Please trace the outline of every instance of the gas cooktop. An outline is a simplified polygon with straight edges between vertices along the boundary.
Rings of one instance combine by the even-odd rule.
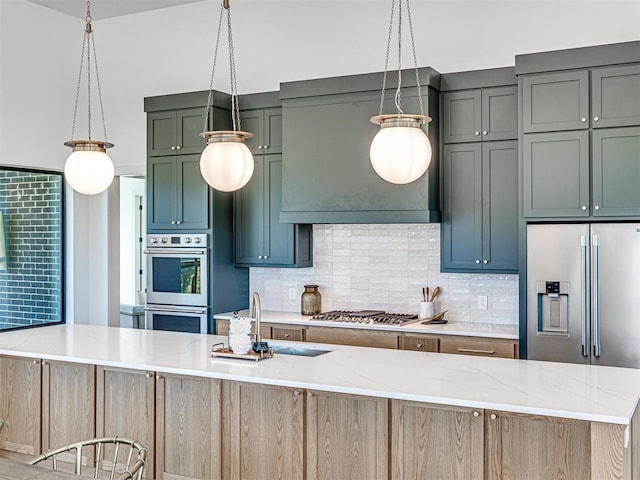
[[[403,325],[418,321],[418,315],[413,314],[388,313],[383,311],[375,310],[345,311],[336,310],[334,311],[324,312],[313,316],[312,319],[317,320],[363,324],[376,324]]]

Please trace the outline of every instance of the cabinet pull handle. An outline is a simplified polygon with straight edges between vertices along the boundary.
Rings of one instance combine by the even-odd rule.
[[[182,221],[178,220],[177,219],[176,224],[178,224],[178,225],[182,223]]]
[[[487,135],[488,133],[488,131],[483,131],[483,135]]]
[[[175,146],[171,146],[171,150],[175,150],[177,148]]]
[[[460,352],[471,353],[478,353],[491,354],[495,354],[495,350],[487,350],[475,349],[463,348],[459,348],[456,350]]]
[[[479,130],[478,132],[477,130],[475,133],[476,136],[479,136],[480,134]]]
[[[162,378],[161,375],[157,374],[156,375],[156,380],[158,380]]]
[[[473,414],[473,416],[477,418],[480,415],[478,411],[474,411]]]
[[[581,122],[584,122],[582,123],[586,122],[586,117],[582,117],[581,120]]]
[[[311,397],[315,396],[314,395],[312,392],[308,392],[308,396]]]
[[[262,145],[258,145],[258,149],[262,149],[264,147]]]
[[[421,343],[417,343],[416,345],[416,349],[417,347],[418,349],[422,348],[422,344]]]
[[[267,259],[270,257],[266,255],[262,257],[264,258],[262,259]]]
[[[476,264],[480,264],[482,262],[478,259],[476,259],[475,262]]]
[[[489,262],[486,258],[484,261],[483,259],[483,264],[488,264]]]
[[[599,117],[597,116],[594,117],[594,122],[598,122],[599,121]]]
[[[147,372],[146,375],[147,380],[149,378],[151,378],[151,373]]]
[[[39,361],[37,360],[33,360],[33,364],[35,365],[39,363]]]
[[[296,389],[293,393],[294,393],[294,396],[299,396],[300,392],[300,391]]]
[[[498,417],[497,416],[495,413],[492,413],[490,416],[491,419],[494,420]]]
[[[289,338],[290,335],[289,334],[285,334],[284,337],[285,338]]]
[[[587,206],[583,205],[582,207],[581,205],[581,210],[585,211],[587,210]]]
[[[181,146],[176,146],[176,149],[179,150],[181,149]]]
[[[176,221],[171,221],[171,224],[174,225],[176,224]]]
[[[264,145],[264,149],[268,149],[269,147],[269,145]]]
[[[600,206],[599,205],[595,205],[594,208],[595,210],[599,210],[600,208]]]

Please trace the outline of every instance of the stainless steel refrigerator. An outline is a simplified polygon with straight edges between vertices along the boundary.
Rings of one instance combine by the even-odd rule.
[[[527,230],[527,355],[529,359],[640,368],[640,223],[594,223],[590,224],[558,224],[528,225]]]

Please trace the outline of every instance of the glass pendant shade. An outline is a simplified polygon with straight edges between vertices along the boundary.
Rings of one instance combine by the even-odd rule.
[[[254,158],[245,143],[245,139],[252,138],[253,134],[237,131],[213,131],[200,134],[208,139],[208,144],[201,155],[200,164],[201,173],[206,182],[214,189],[225,192],[231,192],[239,189],[248,183],[252,176],[254,169]]]
[[[103,192],[109,187],[113,180],[114,176],[114,166],[112,161],[106,152],[106,149],[114,145],[104,142],[86,141],[71,141],[64,144],[73,147],[73,151],[66,161],[64,169],[65,178],[72,188],[79,193],[87,195],[94,195]]]
[[[372,118],[371,121],[380,125],[380,130],[373,139],[370,148],[370,161],[376,173],[385,180],[394,184],[408,184],[420,178],[427,170],[430,164],[432,156],[432,149],[428,138],[420,126],[431,119],[422,115],[381,115]]]

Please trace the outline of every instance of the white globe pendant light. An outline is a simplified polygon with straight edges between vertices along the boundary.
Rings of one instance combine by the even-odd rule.
[[[106,150],[114,145],[106,141],[106,126],[104,120],[104,113],[102,109],[102,99],[91,19],[90,2],[87,1],[86,23],[84,31],[79,77],[74,110],[72,133],[71,137],[74,137],[83,66],[86,53],[87,82],[88,132],[88,140],[70,140],[63,144],[73,149],[65,164],[64,171],[65,179],[74,190],[84,195],[94,195],[105,191],[113,181],[114,175],[114,165]],[[94,75],[97,84],[105,141],[92,140],[91,129],[92,114],[91,109],[91,62],[92,52],[95,71]]]
[[[371,118],[371,122],[380,126],[380,130],[375,136],[370,147],[370,161],[376,173],[385,180],[394,184],[407,184],[413,182],[422,176],[427,170],[430,164],[432,156],[432,150],[430,142],[423,129],[423,125],[433,120],[424,114],[418,69],[414,43],[409,0],[400,0],[398,11],[398,82],[394,98],[397,113],[383,115],[384,100],[395,7],[395,0],[392,0],[391,16],[388,34],[387,50],[379,114]],[[402,111],[401,102],[401,89],[402,77],[401,66],[402,6],[405,2],[408,16],[420,110],[420,114],[406,114]]]
[[[245,143],[246,139],[253,137],[252,133],[240,131],[240,119],[237,92],[236,78],[231,23],[231,13],[229,0],[223,0],[222,7],[220,12],[208,100],[205,115],[205,123],[204,130],[207,130],[207,122],[213,96],[213,81],[218,50],[223,14],[227,12],[227,33],[229,49],[232,117],[233,131],[205,131],[199,135],[207,139],[207,144],[200,158],[200,170],[205,181],[214,189],[225,192],[233,192],[245,186],[251,178],[254,170],[254,158]]]

